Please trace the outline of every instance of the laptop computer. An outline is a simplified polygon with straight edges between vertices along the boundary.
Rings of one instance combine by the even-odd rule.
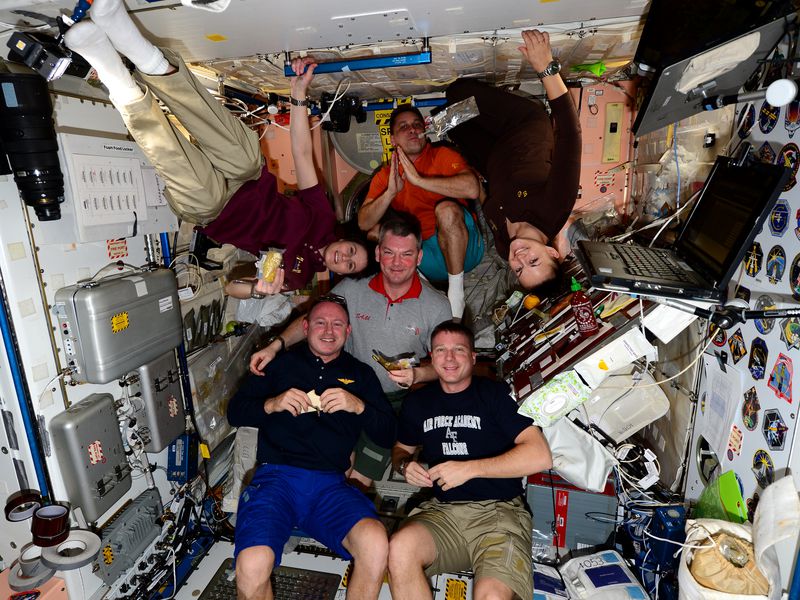
[[[594,288],[656,296],[711,301],[726,300],[728,284],[771,211],[790,176],[790,169],[783,166],[756,162],[742,166],[733,165],[729,158],[718,157],[690,214],[672,248],[660,249],[617,243],[580,241],[574,252]]]

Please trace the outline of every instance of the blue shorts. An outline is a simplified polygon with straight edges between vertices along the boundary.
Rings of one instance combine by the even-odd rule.
[[[314,471],[285,465],[263,464],[257,470],[253,479],[240,496],[235,534],[235,557],[243,549],[254,546],[268,545],[275,553],[275,566],[280,565],[283,548],[293,529],[297,527],[347,560],[353,558],[341,543],[353,527],[363,518],[378,518],[372,502],[363,493],[346,483],[343,473]]]
[[[447,281],[448,275],[445,260],[439,245],[438,233],[422,241],[423,257],[418,269],[431,281]],[[464,208],[464,216],[468,237],[464,266],[464,273],[469,272],[479,264],[484,254],[484,239],[470,211]]]

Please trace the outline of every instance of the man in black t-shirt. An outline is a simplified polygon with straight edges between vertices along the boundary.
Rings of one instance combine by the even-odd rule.
[[[475,574],[474,598],[512,598],[516,595],[526,600],[533,596],[531,568],[531,518],[523,499],[522,477],[552,467],[551,454],[541,431],[526,417],[521,416],[506,384],[472,376],[476,358],[473,332],[460,323],[445,322],[435,328],[431,337],[431,357],[439,380],[409,395],[404,402],[400,416],[398,440],[392,451],[393,466],[410,484],[433,488],[434,499],[414,510],[398,532],[390,539],[389,566],[392,597],[396,600],[433,598],[427,577],[439,573],[472,569]],[[413,457],[421,446],[419,462]]]

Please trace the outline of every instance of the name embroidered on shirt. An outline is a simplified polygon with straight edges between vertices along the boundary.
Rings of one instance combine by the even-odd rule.
[[[356,318],[360,320],[370,320],[371,318],[371,316],[370,315],[358,312],[356,314]]]
[[[304,260],[304,258],[300,256],[296,256],[295,262],[293,267],[292,272],[297,273],[301,273],[302,271],[302,263]]]

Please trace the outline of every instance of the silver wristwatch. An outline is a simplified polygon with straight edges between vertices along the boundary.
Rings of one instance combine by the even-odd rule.
[[[545,69],[541,71],[536,73],[537,77],[541,79],[548,76],[554,75],[559,73],[561,69],[561,65],[558,60],[554,59],[549,63]]]

